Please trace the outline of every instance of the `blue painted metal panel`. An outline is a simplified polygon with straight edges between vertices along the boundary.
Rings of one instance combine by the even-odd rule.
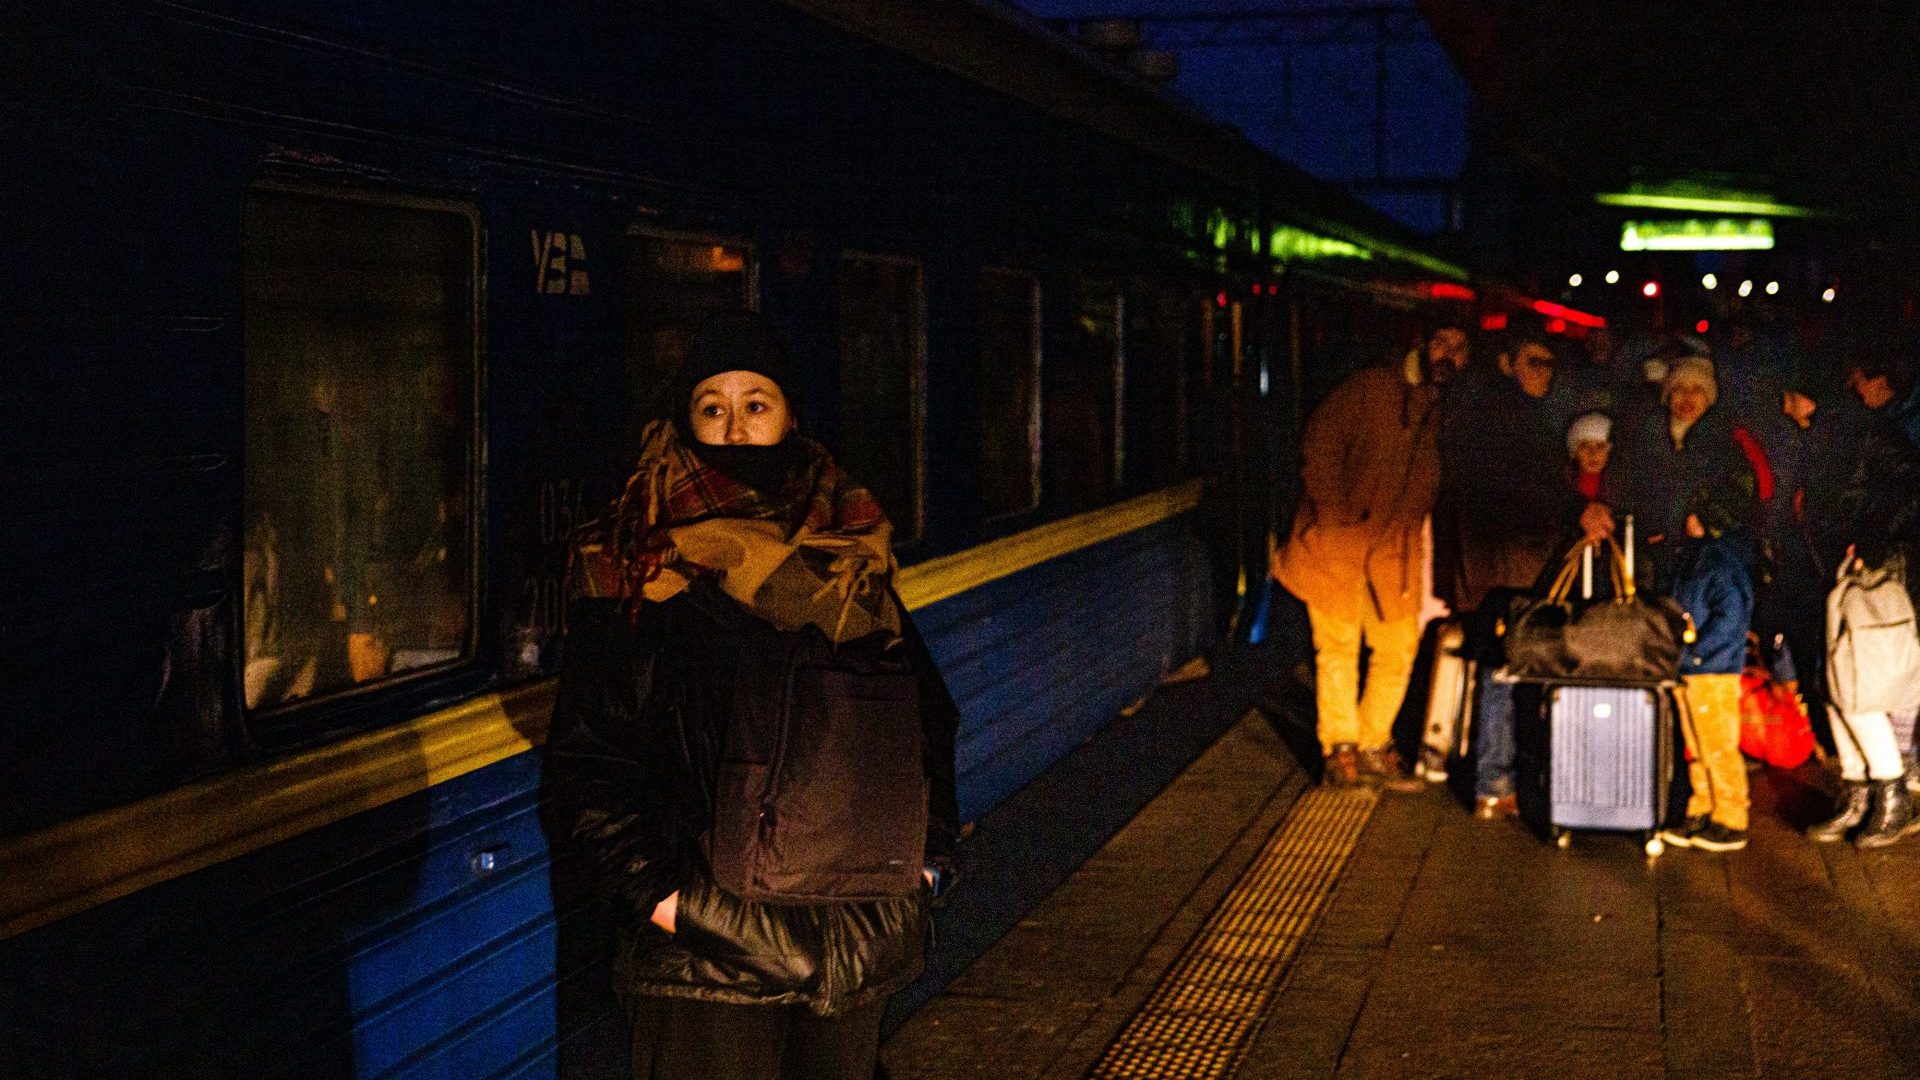
[[[1168,670],[1200,652],[1213,617],[1205,605],[1205,558],[1185,518],[1135,532],[1022,572],[922,610],[915,615],[963,713],[957,748],[962,818],[974,818],[1018,788],[1141,696]]]

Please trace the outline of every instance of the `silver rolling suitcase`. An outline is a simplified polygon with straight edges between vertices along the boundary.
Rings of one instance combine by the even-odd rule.
[[[1422,745],[1416,771],[1424,779],[1434,782],[1446,781],[1450,762],[1467,742],[1477,664],[1464,655],[1465,633],[1460,622],[1451,619],[1440,626],[1437,633],[1422,736]]]
[[[1672,755],[1672,723],[1663,705],[1668,696],[1664,688],[1641,686],[1562,684],[1549,687],[1547,787],[1550,830],[1557,845],[1567,846],[1571,828],[1640,832],[1648,855],[1659,856],[1664,846],[1657,833],[1663,821]]]

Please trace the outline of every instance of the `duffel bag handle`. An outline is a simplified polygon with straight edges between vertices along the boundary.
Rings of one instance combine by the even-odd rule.
[[[1556,606],[1567,603],[1575,583],[1581,576],[1583,554],[1591,547],[1588,541],[1582,541],[1575,544],[1567,553],[1546,595],[1548,601]],[[1620,547],[1611,537],[1594,544],[1604,543],[1608,572],[1614,586],[1614,601],[1621,603],[1630,601],[1635,595],[1632,578]]]

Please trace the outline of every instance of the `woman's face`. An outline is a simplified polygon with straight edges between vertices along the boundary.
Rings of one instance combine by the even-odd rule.
[[[735,370],[714,375],[696,385],[691,395],[689,427],[698,442],[709,445],[743,445],[770,446],[778,444],[793,430],[794,423],[784,394],[773,380],[754,372]]]
[[[1590,439],[1579,442],[1574,449],[1573,456],[1582,472],[1587,473],[1598,473],[1604,471],[1609,460],[1611,447],[1608,441]]]
[[[1670,418],[1677,423],[1690,424],[1700,419],[1709,408],[1709,395],[1706,387],[1695,381],[1689,379],[1677,383],[1670,392],[1668,404]]]

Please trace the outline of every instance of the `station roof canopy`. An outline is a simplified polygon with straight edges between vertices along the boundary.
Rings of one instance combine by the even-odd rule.
[[[1644,177],[1721,178],[1731,189],[1766,192],[1776,202],[1886,225],[1889,240],[1920,222],[1914,193],[1920,177],[1920,47],[1920,7],[1909,0],[1689,0],[1677,3],[1640,0],[1540,3],[1529,0],[1417,0],[1435,32],[1516,153],[1546,175],[1585,193],[1622,192]]]

